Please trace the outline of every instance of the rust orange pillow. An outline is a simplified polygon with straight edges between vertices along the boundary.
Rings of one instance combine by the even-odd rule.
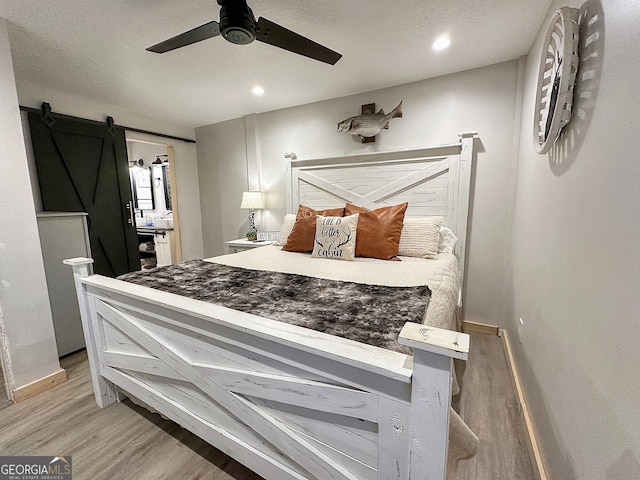
[[[345,207],[345,215],[360,214],[358,222],[356,238],[356,256],[382,259],[386,260],[397,259],[400,239],[405,213],[409,203],[405,203],[399,205],[379,208],[372,211],[362,207],[348,203]]]
[[[316,228],[316,215],[327,216],[336,216],[340,217],[344,216],[344,208],[337,208],[317,211],[309,207],[303,205],[299,205],[294,226],[289,235],[286,243],[283,247],[283,250],[287,251],[307,253],[313,251]]]

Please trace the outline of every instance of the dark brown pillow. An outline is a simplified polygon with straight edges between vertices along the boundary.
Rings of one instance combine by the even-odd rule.
[[[337,208],[317,211],[309,207],[303,205],[299,205],[295,223],[286,243],[282,250],[296,252],[311,252],[314,247],[314,242],[316,227],[316,215],[329,216],[344,216],[344,208]]]
[[[399,205],[379,208],[372,211],[359,206],[347,203],[345,207],[345,215],[360,213],[356,236],[356,256],[376,258],[386,260],[399,260],[397,257],[404,218],[409,203],[404,203]]]

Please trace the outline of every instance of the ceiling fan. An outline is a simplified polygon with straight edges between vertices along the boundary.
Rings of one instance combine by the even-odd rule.
[[[230,42],[236,44],[247,44],[256,40],[326,63],[333,65],[343,56],[334,51],[262,17],[256,21],[251,8],[247,5],[246,0],[216,0],[220,6],[220,22],[212,21],[152,46],[145,50],[157,53],[163,53],[220,35]]]

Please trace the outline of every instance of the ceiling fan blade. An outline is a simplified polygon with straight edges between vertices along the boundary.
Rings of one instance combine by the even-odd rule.
[[[257,20],[256,40],[323,62],[333,65],[342,57],[342,55],[309,39],[287,29],[262,17]]]
[[[147,48],[146,50],[157,53],[163,53],[220,35],[219,23],[215,21],[210,22],[176,36]]]

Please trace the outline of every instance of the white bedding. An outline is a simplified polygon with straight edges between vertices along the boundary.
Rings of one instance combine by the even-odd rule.
[[[265,270],[360,283],[393,286],[405,286],[428,285],[432,292],[425,320],[425,324],[444,329],[457,330],[454,312],[458,300],[460,285],[460,276],[458,262],[454,255],[441,252],[436,260],[411,257],[400,257],[402,261],[389,261],[359,257],[352,261],[344,261],[312,257],[308,254],[283,251],[281,246],[270,245],[233,254],[209,258],[208,261],[225,265],[257,270]]]

